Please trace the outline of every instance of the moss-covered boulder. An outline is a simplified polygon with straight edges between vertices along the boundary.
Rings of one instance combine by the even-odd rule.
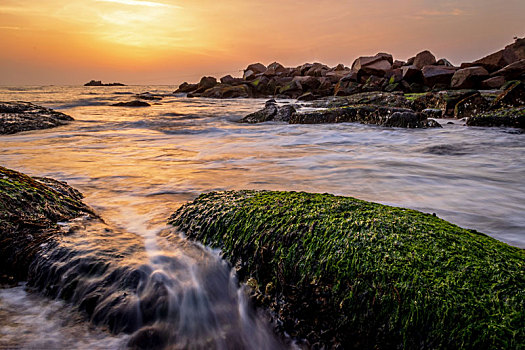
[[[22,280],[26,278],[29,266],[42,245],[50,241],[52,237],[63,232],[57,223],[86,215],[95,216],[91,209],[81,202],[82,194],[62,182],[46,178],[33,178],[18,172],[0,166],[0,275],[17,280]]]
[[[471,126],[494,127],[510,127],[521,128],[525,129],[525,106],[520,107],[512,108],[502,108],[494,110],[484,112],[473,116],[467,119],[466,125]]]
[[[477,232],[461,228],[429,214],[334,195],[287,192],[238,191],[204,194],[179,209],[170,219],[171,224],[177,226],[191,238],[213,247],[220,247],[224,256],[237,268],[240,278],[261,294],[256,299],[274,312],[282,331],[307,341],[312,346],[385,349],[402,348],[460,348],[483,349],[523,348],[525,343],[525,252]]]

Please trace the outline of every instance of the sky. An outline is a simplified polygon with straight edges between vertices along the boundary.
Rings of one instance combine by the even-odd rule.
[[[297,66],[306,62],[321,62],[331,66],[341,63],[350,66],[355,58],[385,52],[393,54],[395,59],[405,60],[428,48],[438,58],[446,58],[455,64],[474,60],[496,51],[513,42],[514,36],[525,37],[525,0],[279,0],[4,0],[0,0],[0,85],[80,85],[92,79],[130,84],[160,84],[177,85],[184,81],[197,81],[202,75],[222,76],[229,74],[240,76],[247,65],[256,62],[267,64],[277,61],[286,66]]]

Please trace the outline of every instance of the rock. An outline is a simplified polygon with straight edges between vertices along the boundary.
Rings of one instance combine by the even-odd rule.
[[[221,78],[220,79],[221,84],[232,85],[238,85],[243,83],[244,81],[244,79],[240,78],[235,78],[230,75],[227,75]]]
[[[487,89],[498,89],[502,87],[505,83],[505,78],[501,76],[496,76],[482,81],[481,83],[481,87]]]
[[[207,90],[202,93],[202,97],[213,98],[249,98],[254,96],[250,88],[246,85],[237,85],[233,86],[225,84],[219,84]]]
[[[481,81],[485,80],[489,75],[488,71],[482,67],[471,67],[457,70],[452,77],[450,87],[454,89],[471,89],[476,87],[480,85]]]
[[[102,83],[102,81],[91,80],[91,81],[83,85],[86,86],[126,86],[125,84],[119,83]]]
[[[504,49],[475,61],[471,64],[485,67],[489,72],[493,72],[502,69],[502,68],[520,60],[525,59],[525,38],[520,39],[516,39],[515,43],[507,46]]]
[[[290,98],[296,98],[302,94],[303,90],[302,86],[300,82],[296,80],[292,80],[279,88],[277,93],[288,96]],[[294,77],[293,79],[300,78],[298,77]]]
[[[12,134],[24,131],[46,129],[64,125],[74,120],[73,118],[63,113],[59,112],[27,102],[0,102],[0,134]]]
[[[139,99],[154,101],[157,101],[162,100],[163,97],[159,95],[155,95],[148,92],[145,93],[137,94],[135,97]]]
[[[152,106],[148,103],[143,101],[138,100],[134,100],[134,101],[125,102],[121,102],[113,104],[110,106],[129,107],[147,107]]]
[[[194,92],[198,93],[201,93],[213,87],[218,84],[218,83],[215,77],[208,77],[204,76],[206,77],[202,77],[198,85],[198,87],[196,91]]]
[[[522,249],[512,247],[476,231],[460,228],[430,214],[363,201],[354,198],[301,192],[229,191],[203,194],[193,201],[184,205],[170,218],[169,223],[192,239],[220,250],[226,260],[238,267],[237,273],[242,282],[255,277],[257,289],[270,283],[274,285],[270,308],[278,311],[273,314],[281,332],[295,335],[320,349],[407,349],[434,348],[433,344],[463,344],[467,348],[506,348],[510,339],[517,345],[525,342],[522,322],[504,322],[508,319],[520,320],[523,309],[523,297],[517,296],[525,284],[525,255]],[[500,325],[496,334],[485,327],[493,322]],[[500,286],[496,294],[493,286]]]
[[[497,71],[492,73],[491,75],[492,77],[497,76],[503,76],[507,80],[521,79],[525,78],[525,59],[524,59],[517,61],[508,65]]]
[[[259,63],[253,63],[255,64],[251,64],[247,67],[245,71],[246,71],[250,70],[256,74],[264,73],[267,69],[263,64]]]
[[[430,87],[433,87],[438,84],[441,84],[446,86],[450,86],[451,79],[456,71],[456,68],[452,67],[436,66],[428,65],[423,67],[422,72],[425,84]]]
[[[265,76],[271,76],[276,75],[283,74],[287,72],[287,69],[279,63],[275,62],[274,62],[269,65],[264,73]]]
[[[385,81],[385,79],[377,76],[372,75],[367,79],[365,83],[362,87],[361,90],[364,92],[381,91],[383,85]]]
[[[275,121],[289,122],[292,115],[296,112],[296,108],[292,105],[284,105],[279,108],[277,113],[275,117],[274,118]]]
[[[439,59],[436,63],[436,65],[440,66],[453,67],[453,64],[451,62],[444,58]]]
[[[375,75],[381,77],[385,75],[386,71],[392,69],[392,56],[388,54],[380,53],[375,56],[369,57],[360,57],[356,59],[352,65],[352,71],[362,75],[362,74]]]
[[[392,69],[397,69],[402,67],[406,65],[406,62],[398,60],[395,60],[392,65]]]
[[[278,112],[278,107],[275,101],[273,99],[266,102],[263,109],[256,112],[250,114],[246,116],[239,121],[242,123],[259,123],[274,120]]]
[[[381,125],[388,127],[416,128],[435,127],[442,127],[436,121],[427,122],[426,118],[423,114],[410,111],[405,111],[403,112],[396,112],[391,114]]]
[[[333,68],[334,73],[335,72],[342,71],[346,71],[350,70],[347,68],[342,64],[338,64],[337,66]]]
[[[514,83],[499,95],[492,103],[491,108],[494,109],[505,107],[516,107],[525,106],[525,83],[519,81]]]
[[[483,112],[487,109],[489,105],[487,101],[483,98],[479,92],[477,94],[473,94],[461,100],[455,105],[454,112],[455,119],[468,118],[472,116]]]
[[[467,119],[466,124],[468,126],[495,127],[509,127],[520,128],[525,129],[525,106],[513,108],[504,108],[496,110],[483,112],[483,113],[475,115]]]
[[[435,94],[430,95],[430,98],[427,104],[428,107],[434,108],[441,109],[444,117],[453,117],[455,113],[454,111],[457,103],[473,95],[479,95],[479,92],[475,90],[458,90],[454,91],[442,91]]]
[[[426,108],[421,111],[421,113],[427,118],[438,118],[438,119],[443,117],[443,112],[441,109],[431,108]]]
[[[192,92],[198,89],[198,84],[190,84],[186,82],[183,82],[174,93],[187,93]]]
[[[424,79],[421,70],[414,65],[410,65],[408,66],[403,66],[402,69],[402,79],[410,83],[422,83]]]
[[[430,51],[426,50],[421,52],[416,55],[414,60],[413,65],[420,69],[421,69],[426,66],[434,65],[436,62],[436,58]]]
[[[311,91],[316,89],[320,86],[321,82],[320,82],[319,78],[318,78],[311,76],[303,76],[305,77],[295,76],[292,81],[298,83],[303,91]]]
[[[335,85],[334,90],[334,96],[347,96],[360,92],[360,88],[358,83],[350,81],[345,81],[342,79]]]
[[[245,70],[243,74],[243,79],[247,81],[251,80],[256,78],[256,73],[254,71],[250,70]]]

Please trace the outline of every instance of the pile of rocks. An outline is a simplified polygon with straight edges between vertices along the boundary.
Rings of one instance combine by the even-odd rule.
[[[497,52],[471,63],[463,63],[458,67],[453,66],[447,59],[437,59],[430,51],[423,51],[406,61],[395,60],[391,54],[379,53],[374,56],[357,58],[350,68],[340,64],[335,67],[329,67],[320,63],[307,63],[294,68],[288,68],[276,62],[266,66],[260,63],[251,64],[244,70],[243,78],[235,78],[229,75],[221,78],[219,83],[215,77],[203,77],[197,84],[182,83],[175,93],[187,93],[189,97],[231,98],[240,97],[257,97],[274,96],[278,98],[292,98],[302,100],[311,100],[325,96],[346,96],[361,92],[377,91],[415,93],[453,89],[497,89],[503,86],[506,82],[514,80],[525,80],[525,38],[518,39],[512,44]]]

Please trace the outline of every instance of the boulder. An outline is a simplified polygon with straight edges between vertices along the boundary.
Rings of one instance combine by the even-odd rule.
[[[514,83],[499,95],[492,103],[491,108],[494,109],[505,107],[516,107],[525,106],[525,83],[519,81]]]
[[[192,92],[198,89],[198,84],[190,84],[186,82],[183,82],[174,93],[187,93]]]
[[[361,89],[364,92],[381,91],[385,80],[384,78],[373,75],[371,75],[365,82]]]
[[[446,86],[450,86],[451,79],[456,71],[456,68],[452,67],[436,66],[431,65],[423,66],[422,72],[425,84],[430,87],[433,87],[438,84],[441,84]]]
[[[244,70],[246,71],[250,70],[256,74],[264,73],[267,69],[267,67],[260,63],[253,63],[255,64],[251,64]]]
[[[236,85],[240,84],[244,82],[244,79],[240,78],[235,78],[230,75],[227,75],[219,79],[222,84],[232,85]]]
[[[481,82],[481,87],[485,89],[498,89],[502,87],[505,83],[506,81],[504,77],[500,76],[494,76],[496,77],[489,78]]]
[[[292,81],[296,82],[300,85],[302,90],[306,92],[307,91],[315,90],[319,87],[321,83],[319,79],[321,79],[311,76],[296,76],[298,77],[294,77]]]
[[[399,112],[392,113],[389,117],[385,119],[381,125],[388,127],[416,128],[441,127],[440,124],[433,120],[427,120],[423,114],[410,111],[405,111]]]
[[[333,71],[337,72],[340,71],[345,71],[350,70],[342,64],[338,64],[337,66],[333,68]]]
[[[335,71],[327,72],[324,77],[324,78],[328,78],[331,82],[335,84],[336,83],[340,80],[349,75],[349,71],[345,70],[338,70],[340,71]]]
[[[248,98],[253,97],[252,91],[247,85],[243,84],[233,86],[226,84],[219,84],[207,90],[202,93],[202,97],[213,98]]]
[[[265,102],[265,107],[261,110],[257,111],[246,116],[239,121],[242,123],[259,123],[274,120],[278,112],[278,107],[274,99]]]
[[[406,62],[398,60],[395,60],[392,65],[392,69],[397,69],[402,67],[407,64],[406,63]]]
[[[319,77],[323,76],[329,71],[329,67],[320,63],[314,63],[311,68],[306,71],[304,75],[309,76],[315,77]]]
[[[296,108],[292,105],[284,105],[280,107],[279,107],[277,113],[274,118],[275,121],[289,122],[292,115],[296,112]]]
[[[279,88],[278,93],[282,95],[285,95],[291,98],[296,98],[302,94],[303,90],[302,86],[300,82],[296,80],[292,80]],[[299,77],[297,77],[292,78],[295,79]]]
[[[468,126],[495,127],[511,127],[525,129],[525,108],[523,105],[522,107],[506,108],[496,109],[498,110],[487,111],[483,113],[475,115],[467,119],[466,124]]]
[[[481,81],[485,80],[489,75],[488,71],[484,68],[480,66],[476,67],[472,67],[457,70],[452,77],[450,87],[454,89],[471,89],[476,87],[480,85]]]
[[[151,106],[150,104],[144,101],[136,100],[132,101],[126,102],[121,102],[113,104],[110,106],[129,107],[147,107]]]
[[[335,85],[334,90],[334,95],[337,96],[347,96],[360,92],[360,86],[358,83],[351,81],[346,81],[342,79]]]
[[[243,74],[243,79],[246,80],[251,80],[256,78],[256,73],[254,71],[250,70],[245,70]]]
[[[375,56],[369,57],[360,57],[355,60],[352,66],[352,71],[360,74],[375,75],[381,77],[385,75],[386,71],[392,69],[393,60],[391,55],[382,53],[380,53]]]
[[[269,65],[264,73],[265,76],[272,76],[274,75],[283,74],[287,72],[287,70],[284,66],[277,62],[274,62]]]
[[[453,64],[451,62],[444,58],[439,59],[436,63],[436,65],[440,66],[453,67]]]
[[[508,45],[504,49],[475,61],[471,64],[485,67],[489,72],[493,72],[502,69],[502,68],[519,60],[525,59],[525,37],[520,39],[516,39],[515,43]]]
[[[423,81],[423,75],[420,69],[418,68],[414,65],[409,65],[407,66],[403,66],[402,69],[402,79],[410,83],[422,83]]]
[[[215,77],[208,77],[204,76],[206,77],[202,77],[198,85],[198,87],[196,91],[194,92],[198,93],[201,93],[213,87],[218,84],[218,83]]]
[[[497,76],[503,76],[507,80],[521,79],[525,78],[525,59],[524,59],[517,61],[508,65],[497,71],[492,73],[491,75],[492,77]]]
[[[479,91],[477,94],[473,94],[461,100],[455,105],[454,112],[454,117],[457,119],[468,118],[472,116],[486,111],[489,105],[486,99],[482,97]]]
[[[72,117],[63,113],[55,111],[51,109],[43,107],[26,102],[22,102],[0,102],[0,134],[12,134],[24,131],[46,129],[64,125],[74,120]]]
[[[438,118],[438,119],[443,117],[443,112],[441,109],[431,108],[426,108],[421,111],[421,113],[427,118]]]
[[[436,58],[430,51],[426,50],[421,52],[416,55],[413,63],[417,68],[421,69],[426,66],[433,65],[436,63]]]

